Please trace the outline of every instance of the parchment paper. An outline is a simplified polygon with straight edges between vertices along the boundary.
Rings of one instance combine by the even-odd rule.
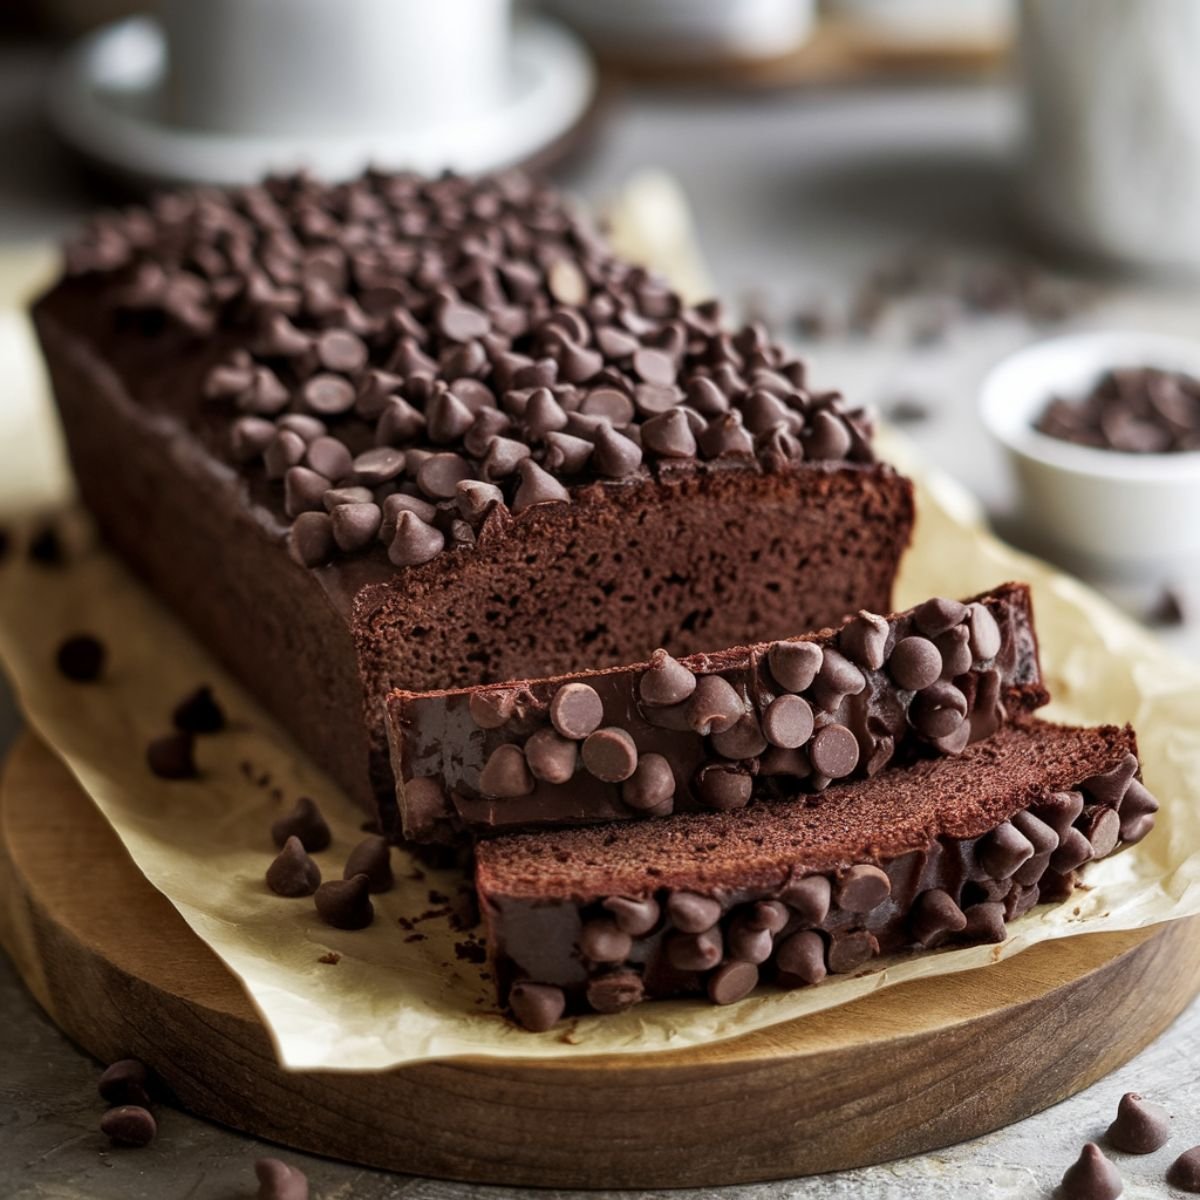
[[[1007,943],[891,960],[871,973],[785,993],[766,990],[728,1008],[693,1001],[649,1002],[619,1016],[581,1018],[540,1036],[515,1029],[495,1012],[477,941],[452,928],[447,910],[460,882],[454,873],[423,870],[395,851],[398,889],[376,899],[377,921],[365,932],[336,932],[317,920],[310,900],[284,900],[268,892],[262,876],[273,854],[268,825],[301,794],[316,798],[334,830],[334,847],[317,856],[326,878],[338,878],[347,851],[359,838],[362,816],[114,558],[94,545],[84,516],[70,512],[71,566],[52,572],[14,554],[0,568],[0,657],[32,727],[57,751],[111,824],[137,865],[244,984],[289,1068],[373,1070],[422,1059],[471,1055],[538,1058],[601,1053],[641,1054],[731,1037],[839,1004],[911,979],[983,967],[1038,942],[1079,933],[1133,928],[1200,912],[1200,669],[1171,657],[1147,634],[1082,585],[1006,548],[983,531],[974,504],[956,485],[913,464],[903,444],[888,436],[880,451],[919,481],[919,522],[896,596],[900,607],[934,594],[965,595],[1015,577],[1033,583],[1046,673],[1055,702],[1047,715],[1074,722],[1133,721],[1139,732],[1148,785],[1163,802],[1157,829],[1141,846],[1088,870],[1089,888],[1062,905],[1037,909],[1013,925]],[[232,721],[230,730],[198,741],[199,781],[165,782],[150,776],[142,757],[148,740],[167,730],[173,704],[201,682],[211,683]],[[11,401],[26,406],[50,464],[56,462],[54,421],[28,356],[37,354],[22,320],[11,314],[2,326],[5,380],[32,389]],[[53,670],[54,652],[64,635],[93,632],[109,647],[109,664],[102,684],[68,684]],[[32,452],[23,439],[0,444],[0,476],[19,469],[14,459]],[[39,497],[66,494],[68,482],[49,465],[39,479]]]

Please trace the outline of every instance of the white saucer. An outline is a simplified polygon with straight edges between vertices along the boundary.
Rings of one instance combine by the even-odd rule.
[[[53,76],[49,96],[50,120],[64,140],[99,166],[139,181],[230,184],[254,182],[269,172],[306,166],[325,179],[351,178],[370,165],[435,173],[447,168],[473,173],[528,160],[570,133],[588,112],[596,91],[596,74],[591,58],[580,42],[557,24],[541,19],[524,19],[514,26],[508,102],[467,120],[459,119],[393,134],[372,133],[348,137],[242,137],[183,129],[164,122],[161,102],[166,66],[165,40],[157,23],[149,17],[136,17],[113,24],[86,37],[69,50]]]

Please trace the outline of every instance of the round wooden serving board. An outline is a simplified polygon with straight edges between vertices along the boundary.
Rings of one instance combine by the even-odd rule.
[[[278,1066],[267,1034],[238,983],[132,864],[112,831],[56,758],[32,737],[23,739],[6,764],[0,804],[0,937],[31,991],[64,1032],[103,1063],[133,1054],[157,1069],[185,1109],[292,1147],[400,1171],[468,1180],[541,1186],[639,1187],[716,1185],[848,1168],[929,1150],[989,1131],[1061,1100],[1122,1064],[1164,1029],[1200,988],[1200,922],[1195,919],[1136,933],[1083,936],[1038,947],[988,969],[904,985],[829,1012],[707,1048],[626,1058],[571,1057],[549,1062],[481,1060],[416,1065],[378,1074],[287,1073]]]

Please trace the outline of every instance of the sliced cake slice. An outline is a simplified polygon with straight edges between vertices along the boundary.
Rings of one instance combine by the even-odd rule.
[[[870,777],[889,764],[931,754],[954,753],[1046,703],[1028,586],[1011,582],[965,602],[936,598],[891,618],[863,612],[835,630],[676,660],[660,649],[650,661],[606,670],[447,691],[395,691],[388,696],[386,721],[397,788],[395,809],[383,805],[383,828],[416,841],[450,841],[462,836],[743,807],[752,800],[822,791],[833,780]]]
[[[565,1012],[615,1012],[648,998],[699,994],[718,1004],[740,1000],[762,980],[784,988],[815,984],[826,976],[863,970],[879,954],[957,943],[1004,941],[1006,924],[1041,901],[1062,900],[1073,891],[1081,867],[1147,835],[1158,806],[1141,782],[1135,735],[1129,727],[1072,728],[1035,721],[1005,727],[959,755],[926,759],[829,790],[817,805],[798,800],[718,812],[487,839],[477,845],[476,883],[500,1000],[526,1028],[546,1029]]]

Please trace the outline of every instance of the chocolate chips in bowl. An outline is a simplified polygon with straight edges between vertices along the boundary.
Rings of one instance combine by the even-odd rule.
[[[983,424],[1007,452],[1015,477],[1019,535],[1028,545],[1077,571],[1105,578],[1150,581],[1200,570],[1200,341],[1149,333],[1096,331],[1047,339],[1016,352],[992,369],[980,393]]]

